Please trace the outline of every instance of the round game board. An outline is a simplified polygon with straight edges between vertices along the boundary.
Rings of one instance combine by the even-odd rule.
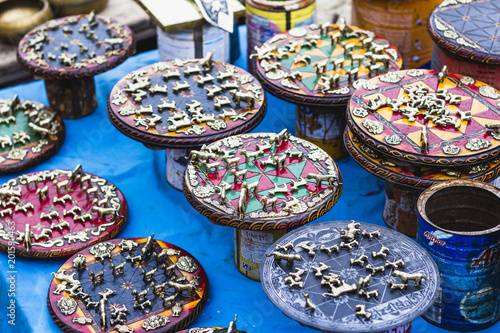
[[[153,239],[153,235],[147,238],[113,239],[83,250],[71,258],[55,273],[50,285],[47,302],[52,318],[63,331],[68,332],[177,332],[191,323],[199,314],[207,302],[209,287],[206,273],[198,261],[186,251],[174,245]]]
[[[16,94],[12,99],[0,99],[0,173],[9,173],[21,170],[42,162],[52,156],[59,149],[63,142],[65,137],[65,127],[63,121],[55,112],[41,104],[36,102],[19,100]]]
[[[71,16],[49,21],[32,30],[23,37],[18,46],[18,60],[22,66],[34,75],[52,79],[72,79],[95,75],[115,67],[127,59],[134,51],[134,42],[131,30],[126,26],[118,24],[115,20],[92,14]]]
[[[369,80],[354,93],[348,108],[348,128],[365,143],[379,152],[393,157],[403,162],[430,165],[468,165],[485,162],[500,154],[500,136],[495,128],[500,126],[500,92],[485,84],[466,76],[436,71],[413,69],[405,71],[392,72]],[[427,132],[427,148],[423,139],[423,131]]]
[[[282,34],[276,35],[259,48],[255,48],[255,53],[251,56],[256,58],[255,74],[266,90],[279,98],[298,105],[323,106],[332,106],[332,104],[347,104],[354,90],[364,84],[366,78],[402,68],[401,56],[393,44],[373,32],[342,24],[312,25],[294,28]]]
[[[150,147],[161,149],[169,148],[180,149],[196,147],[232,135],[250,131],[260,123],[265,115],[267,106],[265,95],[260,84],[247,72],[233,65],[212,60],[209,53],[206,58],[161,62],[136,70],[119,81],[112,90],[108,103],[108,115],[112,123],[124,134]]]
[[[428,28],[430,35],[437,45],[451,53],[465,60],[480,62],[491,65],[496,65],[500,64],[500,44],[497,32],[498,19],[496,16],[500,8],[500,3],[494,0],[457,1],[451,0],[446,0],[441,3],[432,13],[428,22]]]
[[[204,151],[191,151],[191,159],[184,177],[184,192],[189,202],[213,223],[243,229],[266,231],[296,227],[312,221],[323,215],[332,208],[339,198],[343,187],[341,174],[335,163],[323,150],[304,140],[291,136],[285,130],[278,134],[262,133],[245,134],[229,137],[206,146]]]
[[[440,276],[436,265],[427,252],[411,239],[393,230],[366,223],[360,223],[353,221],[335,221],[307,225],[286,235],[268,249],[261,263],[261,278],[263,289],[271,301],[287,316],[304,325],[326,332],[381,332],[397,328],[403,332],[408,332],[413,319],[425,312],[434,302],[439,292]],[[410,273],[405,287],[402,280]]]
[[[0,222],[0,250],[10,252],[13,247],[17,255],[36,258],[45,258],[66,257],[72,255],[82,249],[97,243],[114,237],[124,226],[127,215],[127,203],[122,193],[110,182],[100,177],[82,171],[81,167],[77,166],[74,170],[56,170],[31,173],[13,179],[2,185],[0,191],[1,205],[0,214],[2,218]]]
[[[440,181],[447,181],[455,179],[468,179],[486,182],[492,181],[500,175],[500,159],[495,159],[475,165],[458,166],[446,166],[432,165],[424,166],[416,164],[402,163],[393,157],[381,154],[362,142],[347,128],[344,137],[344,142],[350,154],[357,163],[369,172],[376,176],[388,181],[407,186],[424,189]]]

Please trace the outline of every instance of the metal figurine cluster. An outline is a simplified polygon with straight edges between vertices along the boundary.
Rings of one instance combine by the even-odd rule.
[[[202,59],[192,59],[163,62],[136,71],[127,76],[119,89],[113,91],[110,97],[110,103],[116,106],[117,112],[121,117],[133,117],[136,127],[142,127],[146,131],[152,128],[162,135],[181,134],[187,136],[201,135],[207,131],[207,127],[216,132],[236,126],[235,122],[245,121],[258,110],[263,102],[261,86],[252,82],[254,77],[230,64],[213,62],[212,58],[214,53],[210,52]],[[201,98],[201,94],[205,94],[205,98]],[[191,97],[197,98],[189,101]]]
[[[12,240],[19,255],[31,257],[58,257],[71,255],[87,245],[91,239],[101,239],[109,234],[115,234],[124,225],[127,209],[125,199],[121,193],[114,185],[102,178],[83,172],[80,164],[72,171],[63,170],[43,171],[20,176],[7,182],[0,187],[1,206],[0,215],[3,221],[0,225],[0,249],[7,251],[7,242]],[[6,226],[13,221],[16,228],[13,239]]]
[[[153,331],[161,328],[169,331],[171,325],[180,328],[187,326],[193,318],[201,309],[206,301],[207,281],[204,272],[195,259],[181,249],[160,241],[155,241],[152,235],[145,239],[123,239],[100,243],[81,252],[68,261],[54,276],[50,289],[49,300],[52,317],[60,320],[55,322],[64,330],[69,328],[85,332],[96,331],[101,332],[108,331],[111,326],[119,332]],[[84,311],[75,312],[78,308]]]
[[[370,257],[364,254],[357,258],[353,256],[350,260],[350,267],[356,265],[366,269],[366,277],[360,277],[358,283],[348,284],[340,275],[327,271],[332,267],[320,261],[317,266],[311,265],[310,270],[316,277],[321,279],[321,285],[330,290],[324,293],[322,297],[338,297],[345,294],[356,293],[368,300],[372,298],[379,299],[379,289],[367,290],[372,276],[385,273],[386,268],[392,268],[392,277],[401,279],[401,283],[397,283],[395,279],[388,279],[387,283],[390,287],[391,292],[396,290],[405,291],[409,281],[413,281],[415,287],[419,287],[422,279],[429,281],[422,273],[408,273],[401,271],[405,266],[405,262],[401,259],[392,262],[387,260],[384,265],[374,267],[370,264],[365,265]],[[285,259],[287,266],[292,266],[294,261],[302,261],[302,257],[296,252],[305,250],[308,256],[314,257],[317,251],[324,251],[331,257],[334,252],[338,254],[344,249],[351,253],[354,248],[359,248],[358,235],[365,237],[370,241],[375,237],[380,239],[380,230],[370,232],[360,229],[360,223],[353,221],[347,225],[347,229],[341,230],[340,235],[342,241],[338,244],[329,246],[306,243],[301,245],[301,250],[295,249],[293,244],[289,243],[283,246],[277,245],[274,252],[265,255],[269,257],[273,256],[276,264]],[[300,289],[305,288],[302,279],[302,275],[310,272],[304,269],[296,267],[294,272],[290,272],[284,280],[289,286],[290,290],[296,287]],[[365,304],[358,304],[356,308],[356,315],[369,320],[372,315],[367,309]],[[390,252],[389,248],[382,245],[378,252],[372,252],[372,258],[380,258],[385,259]],[[304,293],[305,306],[311,313],[316,310],[316,306],[310,299],[308,293]]]
[[[122,28],[123,26],[108,18],[97,16],[92,11],[89,15],[73,16],[50,21],[29,33],[32,35],[21,42],[20,50],[24,55],[24,61],[29,62],[34,61],[39,68],[64,69],[78,69],[106,63],[110,57],[119,55],[123,45],[130,43],[130,30]],[[59,43],[56,45],[49,45],[55,42]]]
[[[353,92],[351,85],[355,89],[364,83],[361,77],[371,77],[390,70],[392,63],[401,62],[398,53],[387,40],[381,38],[372,32],[354,27],[347,26],[344,18],[340,18],[338,25],[326,24],[295,28],[284,34],[277,35],[259,47],[255,46],[255,51],[249,58],[256,57],[267,79],[274,81],[279,80],[282,88],[292,91],[300,91],[308,89],[316,94],[329,95],[347,95]],[[298,84],[298,82],[309,78],[312,76],[320,78],[313,82]],[[287,44],[283,44],[282,40],[286,40]]]
[[[49,150],[53,152],[60,146],[64,137],[64,128],[61,119],[55,113],[39,103],[28,101],[21,101],[16,94],[12,99],[0,99],[0,124],[6,124],[0,133],[0,144],[1,148],[0,157],[0,170],[8,172],[18,170],[30,166],[30,160],[34,159],[45,152],[50,154]],[[15,161],[20,163],[11,163]]]
[[[196,328],[192,328],[188,330],[177,332],[180,333],[244,333],[243,331],[239,331],[236,327],[237,315],[235,315],[235,319],[229,323],[228,328],[212,327]]]
[[[305,141],[291,136],[285,128],[278,134],[248,134],[230,137],[204,147],[200,151],[196,150],[191,151],[188,157],[191,161],[186,174],[188,187],[192,187],[189,191],[202,200],[204,204],[225,212],[225,215],[235,215],[241,220],[268,218],[281,218],[305,213],[326,198],[331,196],[336,188],[341,187],[341,179],[334,163],[324,151]],[[306,200],[299,199],[310,194],[315,194]]]

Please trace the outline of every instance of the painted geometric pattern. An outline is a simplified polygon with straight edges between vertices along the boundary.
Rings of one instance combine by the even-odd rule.
[[[415,77],[407,75],[397,84],[390,84],[382,82],[377,78],[369,80],[378,85],[379,89],[369,91],[364,89],[359,89],[352,99],[349,108],[349,116],[356,129],[380,145],[386,146],[390,150],[401,151],[402,155],[411,154],[420,154],[433,157],[448,157],[476,155],[478,151],[471,151],[464,146],[473,138],[484,139],[491,143],[490,147],[479,151],[481,153],[498,150],[500,146],[500,141],[493,138],[490,131],[484,126],[488,124],[500,125],[500,111],[497,104],[500,100],[482,96],[478,91],[482,83],[465,85],[460,82],[461,75],[450,74],[440,83],[436,72],[426,72],[425,76]],[[403,89],[418,85],[428,90],[427,94],[436,93],[438,89],[446,89],[450,94],[459,95],[461,100],[456,106],[446,102],[446,108],[454,119],[462,119],[458,112],[470,112],[471,120],[460,120],[460,126],[457,128],[451,125],[445,126],[436,125],[432,120],[426,120],[424,116],[424,109],[420,109],[412,123],[400,112],[393,111],[390,105],[378,108],[375,112],[370,112],[364,117],[356,116],[352,111],[357,108],[366,108],[368,101],[389,98],[393,100],[409,97]],[[370,133],[363,123],[368,119],[376,121],[383,125],[383,132],[379,134]],[[423,126],[428,126],[429,149],[428,153],[421,153],[421,131]],[[454,145],[460,148],[460,152],[456,155],[451,155],[444,153],[443,148],[448,145]],[[395,145],[388,145],[384,139],[391,135],[395,135],[402,139],[402,143]],[[406,70],[397,73],[407,74]]]

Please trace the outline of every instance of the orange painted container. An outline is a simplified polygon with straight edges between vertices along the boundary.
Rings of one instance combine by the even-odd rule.
[[[441,3],[442,0],[353,0],[352,9],[352,23],[358,27],[372,31],[386,38],[397,47],[402,56],[404,68],[418,68],[425,64],[431,60],[433,43],[426,30],[427,21],[433,9]]]

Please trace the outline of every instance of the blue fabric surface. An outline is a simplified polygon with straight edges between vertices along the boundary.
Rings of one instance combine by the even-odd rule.
[[[199,260],[207,272],[210,283],[210,296],[205,309],[190,327],[211,326],[225,326],[238,314],[237,328],[251,333],[268,332],[315,332],[284,316],[266,297],[259,283],[246,278],[237,271],[233,262],[233,230],[228,227],[215,226],[191,207],[182,193],[170,187],[165,178],[165,152],[148,150],[141,144],[124,136],[113,127],[106,116],[106,100],[115,83],[129,72],[157,61],[159,53],[152,51],[131,58],[118,67],[95,78],[99,106],[93,114],[78,120],[66,120],[67,137],[60,151],[48,161],[20,173],[0,176],[0,184],[22,173],[58,168],[72,169],[79,163],[85,171],[99,175],[113,182],[124,193],[129,205],[129,217],[126,226],[117,237],[146,237],[154,232],[155,238],[175,244],[187,250]],[[47,292],[52,277],[50,273],[56,271],[66,259],[46,260],[16,259],[16,327],[7,324],[7,293],[10,286],[7,281],[7,255],[0,252],[0,331],[5,332],[61,332],[50,317],[46,304]],[[343,194],[334,208],[316,221],[343,220],[356,220],[383,225],[382,212],[384,201],[382,182],[362,169],[349,157],[338,162],[344,181]],[[281,101],[268,94],[269,107],[267,116],[254,132],[277,132],[286,127],[294,134],[295,106]],[[10,98],[16,93],[23,99],[29,99],[48,104],[43,82],[34,82],[0,91],[0,98]],[[419,318],[413,322],[413,333],[435,333],[446,332]],[[246,50],[243,44],[240,58],[235,64],[246,69]],[[483,332],[491,333],[500,331],[499,323]],[[245,30],[240,30],[240,41],[246,41]]]

